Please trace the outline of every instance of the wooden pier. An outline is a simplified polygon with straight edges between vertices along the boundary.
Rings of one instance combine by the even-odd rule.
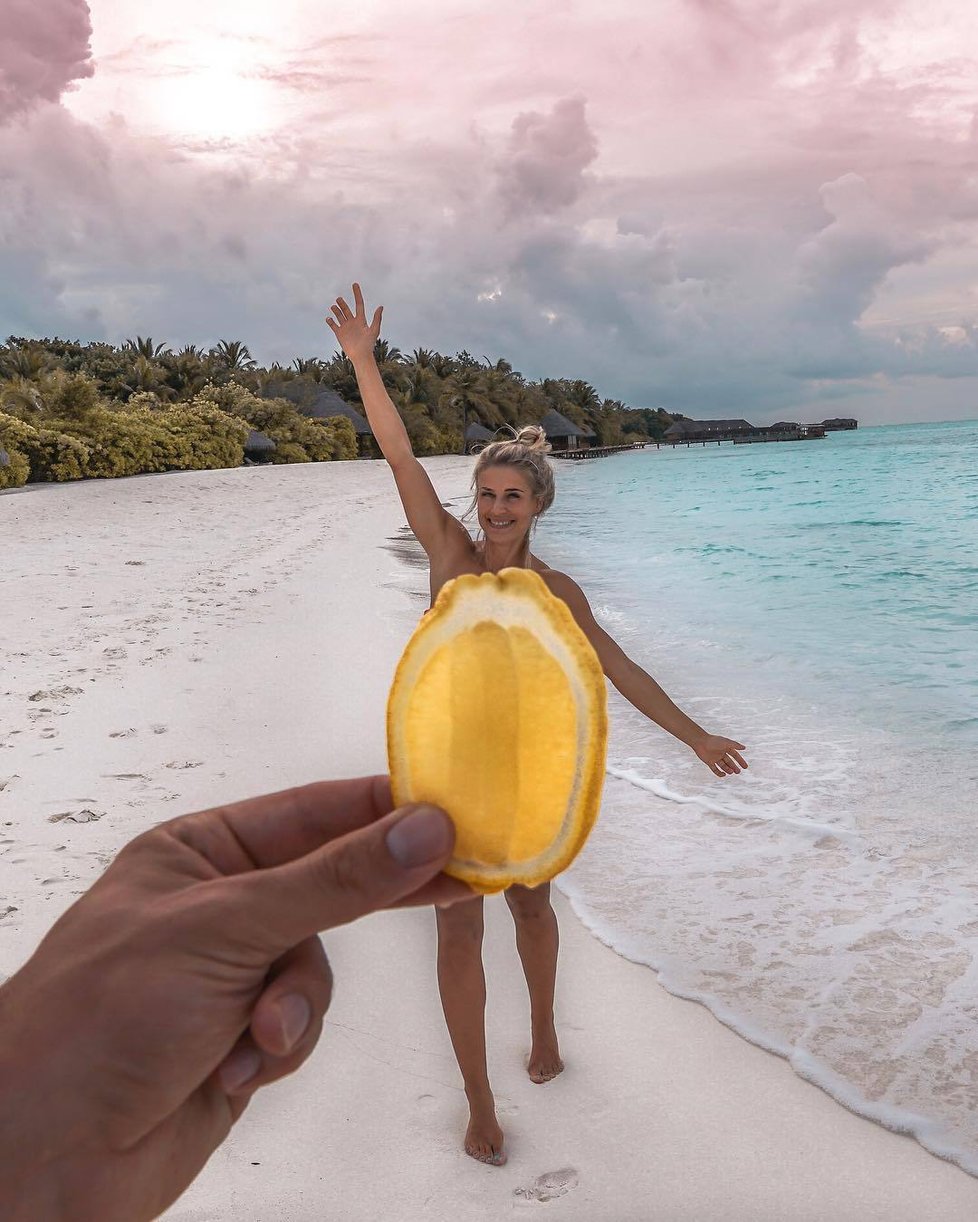
[[[645,448],[649,445],[659,445],[653,441],[632,443],[615,446],[593,447],[570,450],[552,450],[549,457],[556,459],[580,460],[603,457],[622,452]]]

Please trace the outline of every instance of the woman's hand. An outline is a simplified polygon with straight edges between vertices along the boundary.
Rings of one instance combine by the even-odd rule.
[[[690,744],[695,753],[710,769],[714,774],[720,777],[736,774],[749,767],[740,752],[746,749],[744,744],[719,736],[709,736]]]
[[[353,288],[356,310],[352,311],[344,298],[339,297],[331,309],[336,319],[327,317],[326,322],[337,338],[344,352],[354,365],[373,356],[374,346],[379,338],[383,307],[377,307],[371,322],[367,323],[361,285],[354,283]]]

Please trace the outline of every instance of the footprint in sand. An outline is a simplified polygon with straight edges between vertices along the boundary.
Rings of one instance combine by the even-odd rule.
[[[28,697],[29,702],[35,703],[47,700],[61,700],[82,693],[83,689],[69,686],[65,686],[55,689],[37,691]]]
[[[88,823],[97,821],[104,817],[104,812],[96,811],[88,808],[80,810],[63,812],[49,816],[49,821],[53,823],[65,822],[84,823]]]
[[[515,1189],[513,1195],[527,1200],[547,1202],[557,1199],[578,1186],[579,1180],[578,1174],[574,1168],[564,1168],[539,1175],[532,1185]]]
[[[172,761],[164,764],[165,768],[173,770],[184,770],[197,768],[203,765],[203,761],[195,760],[190,760],[186,761]]]
[[[130,727],[123,731],[110,732],[109,737],[112,738],[125,738],[135,736],[139,733],[134,727]]]

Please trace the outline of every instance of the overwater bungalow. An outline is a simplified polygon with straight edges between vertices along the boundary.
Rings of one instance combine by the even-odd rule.
[[[743,419],[704,420],[681,419],[674,422],[666,431],[664,435],[665,441],[671,444],[699,442],[718,442],[751,435],[755,431],[754,426]]]

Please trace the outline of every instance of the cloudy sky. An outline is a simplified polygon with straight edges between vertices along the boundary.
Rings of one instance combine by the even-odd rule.
[[[384,302],[387,339],[407,350],[422,346],[510,360],[527,376],[587,377],[603,395],[698,415],[807,419],[851,412],[866,423],[978,416],[978,7],[955,0],[498,0],[251,0],[173,0],[150,8],[140,0],[0,0],[0,333],[119,340],[139,333],[175,345],[241,338],[263,362],[332,352],[323,310],[356,276],[371,302]]]

